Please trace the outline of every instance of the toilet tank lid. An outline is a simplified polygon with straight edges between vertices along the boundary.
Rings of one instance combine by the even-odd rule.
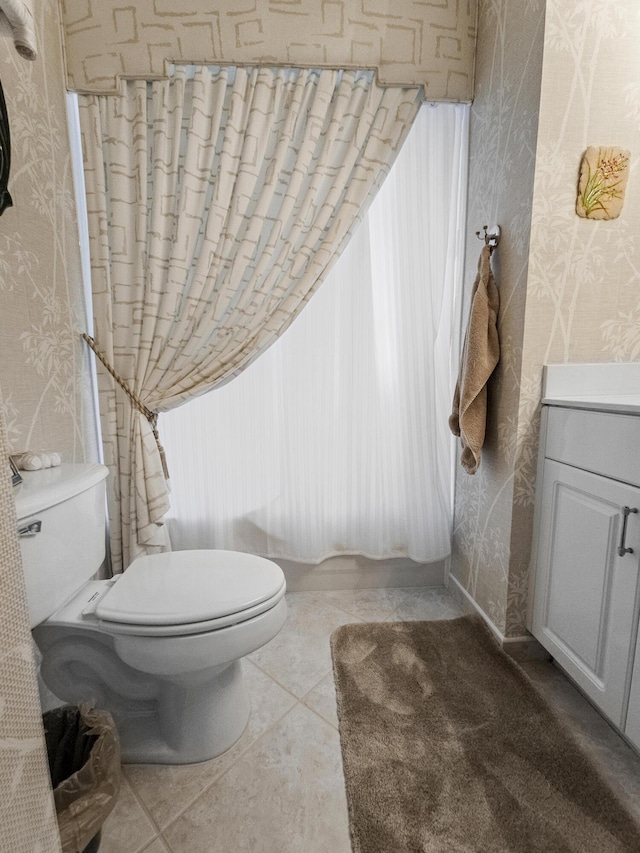
[[[59,466],[33,471],[22,471],[23,482],[14,488],[16,511],[18,520],[25,519],[81,494],[108,477],[108,467],[98,463],[64,463]]]
[[[284,574],[278,565],[267,559],[246,553],[220,550],[187,550],[138,557],[99,602],[95,611],[98,618],[107,621],[143,625],[183,625],[211,620],[232,615],[265,603],[279,594],[285,584]]]

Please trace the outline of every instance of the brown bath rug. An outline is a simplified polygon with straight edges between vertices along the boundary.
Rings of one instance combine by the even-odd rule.
[[[603,853],[639,853],[640,831],[574,740],[537,693],[519,667],[499,647],[480,617],[467,616],[448,621],[345,625],[334,631],[331,640],[345,778],[354,853]]]

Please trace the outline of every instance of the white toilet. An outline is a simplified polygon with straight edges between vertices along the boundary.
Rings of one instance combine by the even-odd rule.
[[[137,558],[123,574],[112,580],[92,580],[105,555],[105,466],[99,465],[64,464],[58,467],[23,474],[24,482],[15,489],[19,529],[33,636],[43,656],[41,670],[43,680],[56,696],[71,703],[90,701],[113,714],[121,739],[124,762],[183,764],[207,760],[227,750],[241,736],[249,717],[249,701],[239,659],[267,643],[280,631],[286,618],[285,579],[281,569],[271,561],[244,553],[209,550],[175,552]]]

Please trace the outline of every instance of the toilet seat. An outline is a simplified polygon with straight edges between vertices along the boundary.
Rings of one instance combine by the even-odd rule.
[[[127,623],[114,620],[97,619],[98,627],[106,633],[114,635],[132,635],[142,637],[165,637],[195,635],[213,632],[249,621],[276,607],[279,602],[284,598],[286,590],[285,583],[277,595],[260,605],[218,618],[190,623],[168,624],[160,625]]]
[[[193,550],[150,555],[137,558],[117,581],[108,587],[90,610],[102,629],[110,633],[146,636],[173,636],[208,632],[246,621],[276,606],[285,595],[286,585],[282,570],[273,562],[257,556],[238,552],[207,550]]]

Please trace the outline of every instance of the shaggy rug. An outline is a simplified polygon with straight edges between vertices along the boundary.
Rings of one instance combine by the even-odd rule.
[[[480,618],[467,616],[448,621],[396,623],[352,624],[337,628],[331,639],[340,731],[353,851],[357,853],[611,853],[639,853],[640,831],[561,722],[557,719],[518,666],[500,648]]]

